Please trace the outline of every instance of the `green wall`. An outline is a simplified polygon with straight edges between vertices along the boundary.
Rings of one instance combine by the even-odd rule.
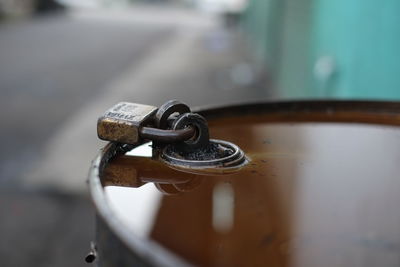
[[[251,1],[244,18],[245,23],[244,23],[246,31],[252,40],[254,40],[254,51],[257,58],[263,60],[270,69],[271,74],[275,75],[280,61],[280,48],[282,27],[283,13],[283,1],[279,0],[264,0],[260,1]]]
[[[284,97],[309,98],[353,98],[400,99],[400,0],[252,0],[245,15],[244,23],[245,28],[256,47],[255,50],[258,57],[263,60],[270,69],[280,96]]]
[[[310,76],[312,68],[310,45],[311,45],[310,38],[311,33],[310,31],[312,23],[312,0],[302,0],[300,1],[284,1],[284,10],[285,10],[282,22],[281,50],[280,61],[278,72],[276,85],[279,89],[280,94],[284,96],[297,97],[301,97],[312,94],[310,84]]]

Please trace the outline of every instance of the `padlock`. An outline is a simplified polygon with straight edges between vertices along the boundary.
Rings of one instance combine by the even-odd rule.
[[[105,112],[103,116],[98,119],[97,128],[98,137],[103,140],[105,140],[127,144],[136,144],[140,142],[140,127],[149,123],[152,119],[158,108],[154,106],[125,102],[120,102]]]
[[[209,134],[207,122],[204,117],[198,114],[192,113],[188,106],[176,100],[170,100],[165,103],[159,108],[153,106],[124,102],[119,103],[110,109],[98,120],[97,131],[100,139],[119,143],[128,146],[122,149],[124,151],[131,149],[130,145],[137,145],[147,140],[153,142],[153,147],[160,150],[160,160],[171,167],[180,168],[200,169],[224,167],[224,171],[229,167],[234,169],[247,163],[247,160],[242,150],[237,146],[229,142],[209,138]]]

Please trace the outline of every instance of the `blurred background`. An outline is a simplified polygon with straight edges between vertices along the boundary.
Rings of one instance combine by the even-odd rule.
[[[90,162],[104,144],[96,137],[96,120],[105,110],[121,100],[159,106],[168,99],[178,99],[192,106],[220,105],[278,99],[330,98],[400,100],[400,59],[398,50],[400,46],[400,1],[394,0],[166,0],[0,0],[0,143],[0,266],[85,266],[84,258],[94,237],[94,212],[89,199],[85,181]]]

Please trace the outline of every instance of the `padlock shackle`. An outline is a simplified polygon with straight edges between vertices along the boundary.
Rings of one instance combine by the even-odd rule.
[[[171,130],[167,130],[155,128],[147,127],[141,127],[139,130],[140,137],[144,139],[148,139],[152,141],[155,141],[159,143],[175,143],[185,141],[193,137],[196,133],[196,131],[194,127],[189,126],[183,129]]]

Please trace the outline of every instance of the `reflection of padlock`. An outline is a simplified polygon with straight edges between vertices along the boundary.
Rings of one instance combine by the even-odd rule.
[[[182,172],[172,169],[163,164],[158,161],[145,157],[122,156],[110,162],[104,170],[104,174],[102,182],[104,186],[115,186],[132,187],[137,188],[147,183],[155,183],[159,189],[166,193],[173,193],[186,192],[191,190],[201,183],[201,176],[194,174]]]

